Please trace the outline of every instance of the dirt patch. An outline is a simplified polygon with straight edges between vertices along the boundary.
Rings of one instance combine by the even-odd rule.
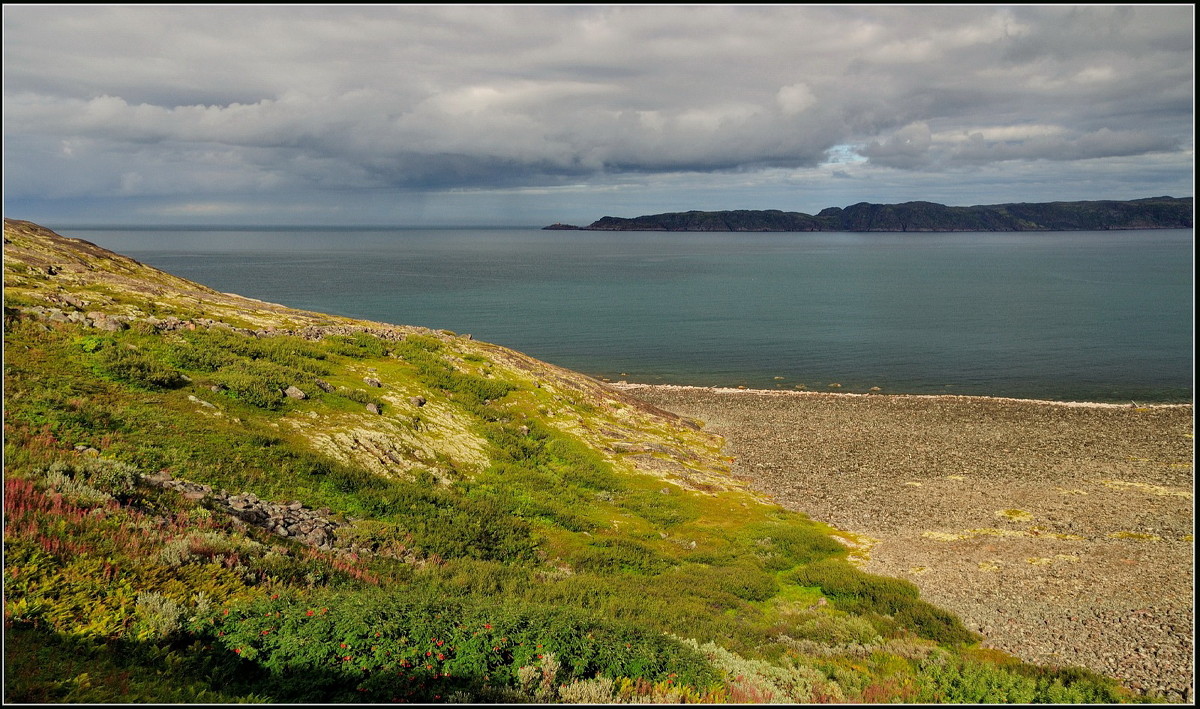
[[[736,475],[744,475],[779,504],[876,541],[867,552],[866,570],[908,579],[920,586],[924,598],[956,613],[990,645],[1036,663],[1083,666],[1120,679],[1133,688],[1160,692],[1174,701],[1191,701],[1194,689],[1193,409],[1191,405],[1149,407],[1069,404],[979,397],[854,395],[629,385],[620,388],[657,406],[706,422],[706,429],[725,437]]]

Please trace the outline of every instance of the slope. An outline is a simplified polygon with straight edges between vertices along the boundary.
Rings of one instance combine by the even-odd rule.
[[[587,377],[454,333],[332,317],[217,292],[27,222],[5,220],[5,699],[12,701],[84,702],[621,701],[1116,701],[1130,697],[1113,682],[1084,671],[1036,667],[984,649],[955,617],[924,602],[907,582],[864,574],[850,560],[854,539],[758,497],[731,474],[719,440],[695,424],[616,392]]]

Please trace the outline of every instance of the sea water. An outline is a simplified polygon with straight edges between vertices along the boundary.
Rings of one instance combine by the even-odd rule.
[[[63,229],[58,233],[83,239],[219,290],[313,311],[466,333],[596,377],[636,382],[885,393],[944,393],[1092,401],[1191,401],[1193,385],[1193,230],[966,233],[718,233],[547,231],[536,229]]]

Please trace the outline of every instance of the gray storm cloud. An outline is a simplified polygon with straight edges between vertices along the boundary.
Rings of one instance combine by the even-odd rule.
[[[102,7],[8,6],[4,7],[5,177],[9,194],[114,194],[283,190],[321,187],[406,189],[565,184],[597,176],[817,168],[838,154],[863,167],[924,172],[1024,161],[1079,161],[1176,153],[1191,161],[1192,20],[1190,7],[987,7],[628,6]]]

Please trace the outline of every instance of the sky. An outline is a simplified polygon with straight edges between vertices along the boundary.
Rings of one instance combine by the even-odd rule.
[[[1192,196],[1194,181],[1194,6],[1187,5],[261,5],[3,5],[3,216],[54,225],[270,225],[533,226],[689,210],[776,209],[814,214],[825,207],[924,200],[953,205]]]

